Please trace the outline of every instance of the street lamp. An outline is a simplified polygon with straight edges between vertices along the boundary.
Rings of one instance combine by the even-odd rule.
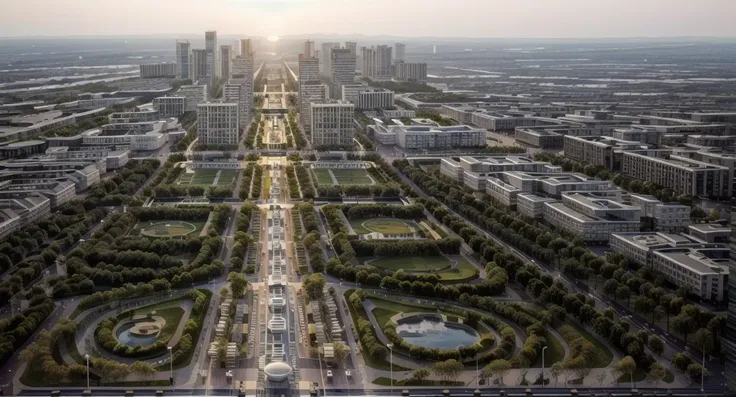
[[[170,354],[170,385],[173,385],[173,351],[172,346],[168,346],[167,348]]]
[[[480,353],[476,352],[476,389],[479,389],[479,367],[478,362],[479,354]]]
[[[393,343],[388,343],[387,346],[390,352],[390,379],[391,393],[393,396],[393,377],[392,352]]]
[[[546,350],[548,346],[544,346],[542,349],[542,373],[541,371],[542,377],[542,387],[545,387],[545,380],[544,375],[545,363],[544,358],[545,350]]]
[[[87,371],[87,390],[90,390],[90,373],[89,358],[90,358],[88,354],[85,354],[86,363]]]

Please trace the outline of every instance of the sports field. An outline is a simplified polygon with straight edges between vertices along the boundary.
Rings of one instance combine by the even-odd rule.
[[[197,169],[190,171],[182,174],[176,184],[187,186],[199,185],[202,186],[209,186],[228,187],[234,184],[238,174],[238,170]]]
[[[312,170],[314,177],[313,179],[320,185],[328,186],[341,185],[373,185],[374,182],[365,169],[346,169],[324,168],[314,168]]]
[[[464,281],[476,278],[479,270],[459,254],[451,257],[439,256],[399,257],[385,257],[367,261],[366,264],[394,271],[402,269],[406,271],[415,272],[425,272],[437,274],[442,281]]]
[[[358,219],[350,220],[350,224],[356,234],[368,234],[374,232],[380,233],[386,235],[408,234],[419,230],[418,226],[414,221],[390,218],[375,218],[371,219]]]
[[[163,237],[161,238],[188,236],[197,236],[204,225],[204,222],[189,222],[174,220],[170,220],[168,221],[158,221],[151,223],[141,223],[141,227],[140,234],[149,237]]]

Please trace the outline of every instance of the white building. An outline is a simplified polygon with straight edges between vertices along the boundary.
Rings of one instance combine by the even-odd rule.
[[[361,83],[357,83],[345,84],[341,87],[341,99],[344,101],[350,102],[357,105],[358,104],[359,92],[369,89],[368,88],[367,84]]]
[[[544,204],[550,202],[555,202],[556,200],[552,198],[539,196],[534,194],[526,193],[518,193],[516,199],[516,208],[518,213],[523,216],[530,218],[542,218],[543,216]]]
[[[631,194],[630,199],[632,205],[639,206],[642,210],[643,223],[653,230],[668,233],[680,233],[687,229],[690,224],[690,217],[691,207],[675,203],[664,203],[653,196],[649,195]],[[648,218],[652,221],[647,220]]]
[[[340,49],[340,42],[326,42],[321,45],[322,49],[320,52],[321,57],[320,62],[320,73],[325,76],[330,76],[332,72],[331,60],[332,55],[331,53],[332,49]]]
[[[159,113],[161,118],[169,118],[173,117],[177,118],[187,111],[187,104],[186,97],[182,96],[174,96],[170,97],[163,97],[153,98],[152,105],[155,111]]]
[[[140,71],[140,77],[144,78],[163,77],[176,77],[177,64],[173,63],[156,63],[154,64],[143,64],[139,65]]]
[[[179,79],[190,79],[190,44],[188,40],[177,40],[176,45],[176,77]]]
[[[459,183],[464,184],[477,191],[485,191],[485,182],[487,178],[501,172],[510,171],[539,172],[549,173],[550,172],[560,172],[561,168],[546,162],[538,162],[529,157],[520,155],[505,155],[501,156],[472,157],[472,156],[448,157],[442,158],[440,171],[444,175]]]
[[[493,177],[488,177],[486,180],[486,193],[501,204],[507,207],[514,208],[517,204],[517,197],[522,191],[522,190],[514,186],[504,182],[503,180]]]
[[[329,90],[327,86],[319,83],[313,84],[309,84],[300,81],[300,121],[305,132],[310,133],[312,128],[311,119],[311,105],[314,103],[324,103],[327,99]]]
[[[368,90],[363,90],[358,92],[357,104],[356,108],[360,110],[367,109],[381,109],[394,107],[393,100],[394,102],[394,92],[389,90],[381,89],[372,89]]]
[[[0,199],[21,199],[32,196],[42,196],[49,199],[51,209],[54,210],[76,197],[75,186],[73,182],[65,180],[55,181],[57,180],[32,181],[18,179],[10,180],[0,181]]]
[[[108,117],[110,124],[126,124],[131,123],[152,122],[157,121],[161,119],[159,112],[154,110],[149,111],[143,111],[121,112],[111,113]]]
[[[311,103],[311,114],[310,118],[311,126],[311,137],[313,146],[353,146],[354,122],[354,105],[344,101],[331,101],[323,103]]]
[[[162,121],[157,122],[134,123],[122,124],[110,124],[102,126],[101,128],[88,131],[82,133],[82,144],[90,146],[103,146],[112,147],[119,146],[128,147],[133,151],[153,151],[159,149],[168,142],[168,136],[164,134],[167,122]]]
[[[250,122],[252,117],[251,110],[253,106],[254,76],[254,70],[255,66],[252,56],[242,56],[242,55],[232,60],[232,70],[228,85],[236,85],[240,87],[236,90],[231,87],[225,91],[225,102],[238,102],[240,111],[241,129],[245,130]]]
[[[198,143],[205,145],[238,145],[240,137],[240,120],[239,116],[240,112],[238,103],[212,102],[197,105],[197,127]]]
[[[485,147],[485,130],[479,129],[465,125],[455,125],[453,126],[441,126],[437,127],[429,126],[401,126],[396,129],[396,142],[398,146],[407,149],[447,149],[458,148]]]
[[[22,159],[20,160],[11,160],[0,163],[0,180],[19,180],[42,182],[50,180],[58,181],[61,180],[67,180],[73,182],[78,193],[84,191],[96,183],[100,182],[100,174],[105,171],[105,166],[104,161],[74,160],[38,159]]]
[[[24,226],[38,221],[50,215],[50,200],[40,195],[29,195],[28,197],[15,199],[0,199],[0,238],[4,238],[13,232],[19,230]]]
[[[186,111],[197,111],[197,105],[208,101],[207,85],[185,85],[180,87],[179,92],[178,90],[177,95],[185,98],[186,107]]]

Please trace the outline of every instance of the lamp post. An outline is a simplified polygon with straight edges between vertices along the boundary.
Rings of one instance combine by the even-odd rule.
[[[479,389],[479,369],[478,360],[479,354],[476,352],[476,389]]]
[[[542,377],[542,387],[545,387],[545,380],[544,375],[545,363],[544,358],[545,350],[546,350],[548,346],[544,346],[542,349],[542,373],[541,371]]]
[[[170,354],[170,384],[173,385],[173,351],[172,346],[168,346],[167,348]]]
[[[705,347],[703,347],[703,355],[701,367],[701,387],[700,391],[703,392],[704,392],[704,383],[705,363]]]
[[[89,358],[90,358],[88,354],[85,354],[86,363],[87,371],[87,390],[90,390],[90,373]]]
[[[387,346],[390,352],[390,379],[391,393],[393,396],[393,377],[392,352],[393,343],[388,343]]]

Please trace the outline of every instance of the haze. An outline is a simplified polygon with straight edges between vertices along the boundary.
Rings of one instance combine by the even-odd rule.
[[[222,34],[267,35],[292,35],[322,33],[409,36],[556,38],[707,36],[736,37],[736,24],[731,20],[736,13],[736,2],[728,0],[419,0],[183,0],[170,1],[131,0],[121,1],[97,0],[5,0],[0,18],[0,36],[122,35],[173,34],[199,33],[207,29],[215,29]]]

